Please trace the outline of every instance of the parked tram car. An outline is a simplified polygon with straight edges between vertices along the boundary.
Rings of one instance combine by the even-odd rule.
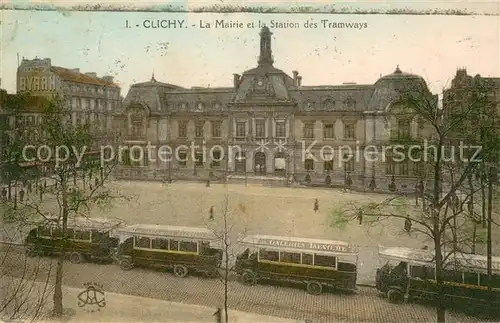
[[[79,263],[90,260],[107,261],[113,261],[114,254],[118,246],[118,239],[111,237],[109,232],[123,224],[121,221],[112,219],[98,218],[79,217],[69,220],[63,237],[61,226],[54,221],[50,221],[39,225],[31,230],[25,240],[28,256],[44,256],[57,255],[64,252],[72,263]]]
[[[443,271],[445,302],[446,307],[472,311],[476,314],[500,315],[500,257],[492,257],[492,289],[488,292],[488,277],[486,267],[487,261],[486,256],[456,253],[451,255],[444,267]],[[376,286],[381,295],[388,298],[390,302],[399,304],[412,299],[436,302],[438,294],[435,274],[434,251],[392,247],[394,248],[380,248],[379,253],[380,257],[388,262],[376,271]]]
[[[114,234],[119,238],[119,245],[117,255],[120,267],[124,270],[129,270],[135,267],[156,267],[172,269],[174,274],[178,277],[185,277],[191,272],[200,272],[212,276],[217,275],[222,261],[223,251],[217,238],[213,232],[205,228],[163,225],[136,224],[117,229]]]
[[[351,291],[356,291],[358,249],[345,242],[302,238],[261,235],[252,235],[239,240],[241,245],[248,248],[236,258],[236,270],[244,284],[253,285],[262,280],[281,281],[296,283],[304,286],[308,293],[315,295],[321,294],[326,287],[342,290]]]

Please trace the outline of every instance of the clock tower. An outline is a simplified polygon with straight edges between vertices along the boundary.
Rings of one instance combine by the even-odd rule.
[[[272,52],[271,45],[271,40],[272,32],[270,32],[269,28],[265,26],[261,29],[260,36],[260,54],[258,62],[259,67],[260,66],[266,66],[264,65],[272,66],[273,64]]]

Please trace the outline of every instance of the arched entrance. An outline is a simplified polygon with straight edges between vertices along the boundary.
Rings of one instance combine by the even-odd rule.
[[[246,171],[246,157],[245,152],[237,152],[235,156],[235,172],[238,173],[245,173]]]
[[[286,176],[287,168],[286,170],[287,166],[286,154],[283,152],[277,152],[274,158],[274,170],[275,176],[281,176],[285,177]]]
[[[264,152],[256,152],[254,158],[254,171],[256,175],[258,175],[262,176],[266,174],[266,156]]]

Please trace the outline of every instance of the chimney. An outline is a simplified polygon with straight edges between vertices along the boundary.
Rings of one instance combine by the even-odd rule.
[[[295,70],[293,71],[292,72],[293,76],[294,84],[297,85],[297,78],[299,74],[299,72]]]
[[[297,76],[297,86],[300,87],[302,82],[302,76]]]
[[[90,77],[97,78],[97,73],[93,72],[87,72],[84,74]]]
[[[72,72],[79,73],[80,73],[80,69],[78,68],[74,68],[76,69],[72,69]]]
[[[113,83],[114,77],[112,76],[103,76],[102,79],[103,80],[110,83]]]
[[[241,75],[235,73],[234,75],[233,73],[233,85],[235,89],[238,89],[239,84]]]

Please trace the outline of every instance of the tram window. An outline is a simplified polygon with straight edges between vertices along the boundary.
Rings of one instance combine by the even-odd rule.
[[[262,249],[261,248],[259,254],[260,260],[275,261],[279,261],[279,252],[277,251]]]
[[[153,249],[168,250],[168,242],[166,239],[156,238],[151,241],[151,248]]]
[[[196,242],[188,241],[180,241],[179,251],[190,252],[197,252],[197,244]]]
[[[299,264],[301,263],[300,254],[300,253],[281,252],[280,258],[280,262],[290,263]]]
[[[62,230],[58,228],[54,228],[52,231],[52,236],[56,238],[58,238],[62,237]]]
[[[478,285],[479,281],[478,273],[466,272],[464,272],[464,282],[465,284],[474,285]]]
[[[66,236],[70,239],[72,239],[74,234],[74,230],[71,228],[67,228],[66,231]]]
[[[435,269],[434,267],[430,267],[426,266],[427,267],[424,267],[426,271],[425,279],[434,280],[435,280]]]
[[[335,257],[329,256],[327,256],[316,254],[314,256],[314,265],[318,266],[331,267],[335,267]]]
[[[210,243],[206,242],[201,242],[200,245],[200,253],[209,253],[210,247]]]
[[[427,275],[427,268],[423,266],[411,266],[410,271],[410,276],[414,278],[426,279]]]
[[[179,249],[179,242],[176,240],[170,240],[169,245],[169,250],[174,251],[178,251]]]
[[[444,281],[448,282],[452,282],[463,283],[462,273],[461,271],[447,270],[443,270],[443,277]]]
[[[90,232],[88,231],[74,230],[74,239],[77,240],[90,240]]]
[[[50,237],[51,235],[51,229],[50,227],[46,227],[42,226],[38,228],[38,232],[39,236],[43,236]]]
[[[302,264],[307,265],[313,265],[313,255],[311,254],[307,254],[303,253],[302,256]]]
[[[96,230],[92,230],[92,237],[91,237],[93,242],[103,242],[107,240],[108,236],[109,236],[107,232],[100,232]]]
[[[492,275],[492,288],[500,288],[500,276],[498,275]],[[480,282],[481,286],[488,286],[488,275],[486,274],[480,274]]]
[[[150,248],[150,238],[146,237],[135,237],[135,247],[142,248]]]

